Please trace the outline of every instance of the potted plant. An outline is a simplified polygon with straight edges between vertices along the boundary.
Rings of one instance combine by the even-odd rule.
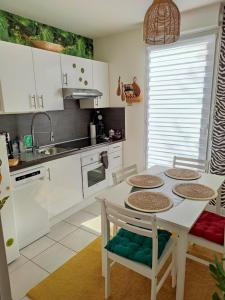
[[[215,257],[215,260],[213,264],[210,264],[209,268],[212,275],[216,281],[217,285],[217,286],[221,291],[221,295],[220,295],[216,292],[213,294],[212,299],[215,300],[225,300],[225,271],[223,267],[223,263],[219,261],[217,257]]]

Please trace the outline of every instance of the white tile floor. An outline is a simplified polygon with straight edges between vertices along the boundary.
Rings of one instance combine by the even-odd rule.
[[[21,257],[9,265],[10,278],[13,300],[30,300],[24,295],[33,287],[62,265],[68,260],[99,236],[101,231],[100,206],[97,202],[52,227],[48,235],[43,237],[25,248],[21,252]]]

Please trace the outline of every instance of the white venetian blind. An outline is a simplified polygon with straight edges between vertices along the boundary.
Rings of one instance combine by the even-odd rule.
[[[147,166],[158,164],[171,166],[174,155],[200,159],[206,159],[207,152],[208,134],[212,93],[213,70],[214,66],[215,40],[215,35],[208,36],[187,40],[170,45],[166,45],[155,48],[155,47],[147,48],[148,95],[147,106]]]

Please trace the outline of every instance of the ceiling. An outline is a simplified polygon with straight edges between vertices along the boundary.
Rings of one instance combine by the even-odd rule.
[[[7,11],[30,18],[49,25],[90,37],[99,37],[127,30],[133,28],[143,21],[144,16],[147,9],[152,2],[152,0],[15,0],[0,0],[0,8]],[[217,0],[175,0],[176,3],[181,11],[188,10],[214,3],[220,2]]]

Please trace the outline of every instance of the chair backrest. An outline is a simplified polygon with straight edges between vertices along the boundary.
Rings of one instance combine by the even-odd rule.
[[[208,170],[208,161],[204,160],[195,159],[184,157],[182,157],[174,156],[173,163],[173,167],[183,167],[191,169],[193,169],[197,170],[201,172],[207,172]]]
[[[110,222],[128,231],[144,236],[152,238],[152,268],[156,267],[158,260],[158,248],[157,225],[157,220],[155,215],[151,215],[142,213],[129,209],[127,209],[112,203],[106,200],[102,200],[102,219],[103,239],[105,246],[110,238]]]
[[[123,168],[117,171],[112,173],[113,180],[113,184],[116,185],[122,182],[128,178],[130,176],[137,174],[137,165],[135,164],[128,167],[124,168]]]

